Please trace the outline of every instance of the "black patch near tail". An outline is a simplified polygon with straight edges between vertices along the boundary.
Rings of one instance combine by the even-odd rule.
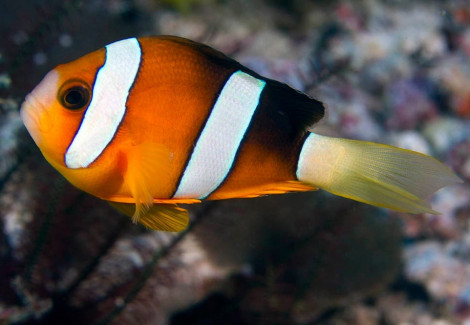
[[[260,101],[267,104],[269,108],[269,116],[280,128],[285,130],[290,135],[297,135],[304,132],[313,125],[323,118],[325,109],[323,103],[300,92],[283,83],[271,79],[261,78],[266,80],[267,84],[264,90]]]

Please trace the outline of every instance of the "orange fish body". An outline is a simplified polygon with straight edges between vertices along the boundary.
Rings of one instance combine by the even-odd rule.
[[[430,157],[401,149],[358,141],[328,138],[307,132],[308,128],[323,117],[324,109],[322,103],[283,84],[259,75],[210,47],[177,37],[163,36],[119,41],[70,63],[55,67],[28,96],[20,112],[30,133],[48,161],[74,185],[90,194],[111,202],[115,207],[151,228],[172,231],[182,230],[188,223],[187,213],[175,204],[198,202],[203,199],[227,199],[323,188],[333,193],[368,203],[410,212],[433,212],[421,197],[457,180],[452,172]],[[381,185],[381,195],[373,194],[369,187],[377,181],[357,180],[350,176],[365,166],[374,176],[381,173],[364,161],[363,152],[373,154],[385,152],[405,160],[419,159],[410,168],[429,165],[436,176],[426,190],[403,186],[403,179]],[[387,173],[396,174],[401,165],[392,159],[386,166]],[[424,175],[409,176],[410,185]]]

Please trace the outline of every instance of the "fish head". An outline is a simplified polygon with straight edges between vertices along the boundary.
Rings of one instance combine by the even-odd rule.
[[[94,82],[98,71],[105,61],[105,53],[103,49],[91,53],[79,59],[69,63],[60,65],[49,72],[43,79],[26,97],[20,109],[21,118],[31,136],[47,160],[55,167],[65,167],[65,154],[79,128],[84,115],[93,95],[92,91]]]

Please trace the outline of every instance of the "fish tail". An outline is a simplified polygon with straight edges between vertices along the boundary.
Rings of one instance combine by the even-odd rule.
[[[297,176],[300,181],[311,184],[334,194],[373,205],[410,213],[427,213],[438,214],[425,199],[441,188],[461,181],[448,167],[432,157],[416,152],[386,145],[363,141],[327,137],[311,133],[306,140],[302,148],[298,163]]]

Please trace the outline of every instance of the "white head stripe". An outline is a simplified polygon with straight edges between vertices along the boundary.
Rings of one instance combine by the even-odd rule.
[[[214,106],[203,130],[197,142],[174,197],[179,198],[204,198],[216,189],[223,181],[232,167],[237,151],[258,105],[261,93],[265,85],[264,81],[255,78],[241,71],[236,71],[228,80],[224,86]]]
[[[106,59],[105,63],[98,72],[96,78],[92,92],[92,99],[86,111],[81,124],[74,138],[65,155],[65,162],[68,168],[83,168],[88,166],[102,153],[114,136],[124,116],[126,109],[126,102],[131,88],[137,75],[141,59],[141,50],[137,39],[133,38],[112,43],[106,46]]]

